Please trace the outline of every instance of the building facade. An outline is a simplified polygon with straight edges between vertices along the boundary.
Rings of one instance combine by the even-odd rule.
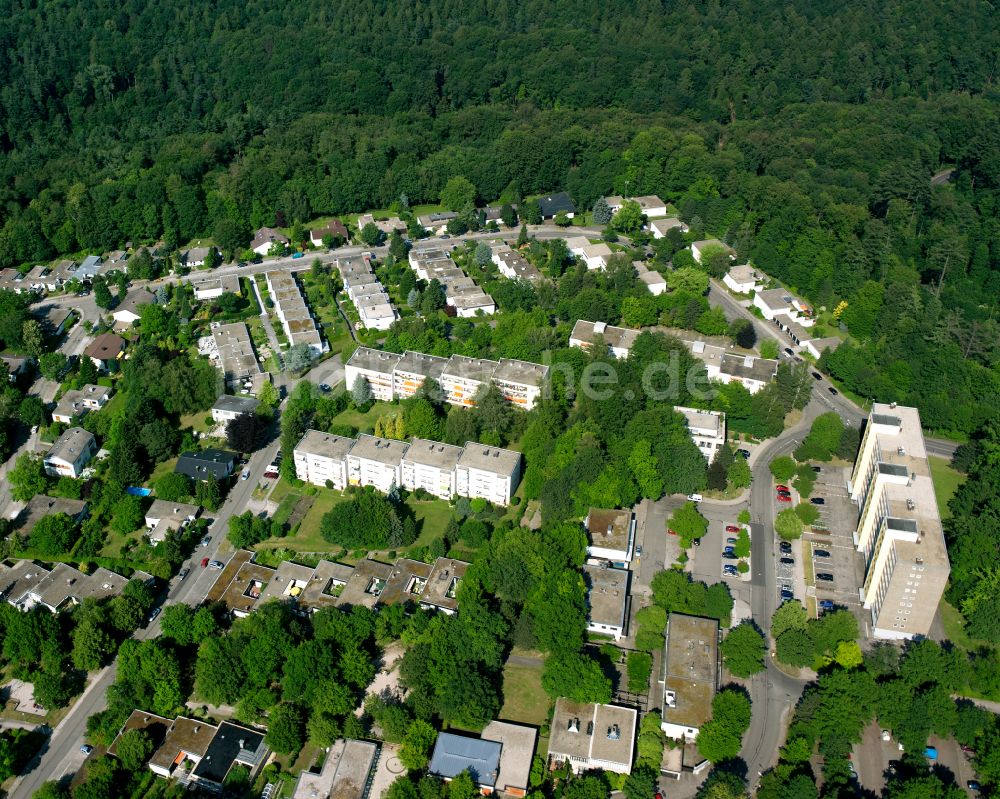
[[[679,406],[675,406],[674,410],[685,418],[692,439],[710,464],[718,453],[726,443],[726,428],[724,412],[697,409]]]

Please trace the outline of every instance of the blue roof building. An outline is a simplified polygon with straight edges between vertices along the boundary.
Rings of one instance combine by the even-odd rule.
[[[473,781],[481,787],[495,788],[499,772],[502,744],[496,741],[465,737],[442,731],[438,736],[430,763],[428,772],[444,779],[452,779],[467,770]]]

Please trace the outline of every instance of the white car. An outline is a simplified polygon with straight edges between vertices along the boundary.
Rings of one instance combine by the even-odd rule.
[[[244,481],[248,479],[250,475],[250,470],[246,469],[242,472],[241,476],[241,480],[245,480]]]
[[[687,499],[692,502],[700,503],[703,499],[702,495],[698,493],[694,493],[687,496]]]

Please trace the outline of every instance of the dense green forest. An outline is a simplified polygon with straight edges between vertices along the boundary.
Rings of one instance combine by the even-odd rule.
[[[564,188],[585,208],[606,192],[656,193],[676,203],[695,232],[724,236],[756,263],[821,305],[848,304],[841,318],[858,342],[829,358],[828,369],[858,394],[919,404],[928,428],[964,434],[976,429],[1000,404],[995,306],[1000,287],[1000,94],[1000,19],[988,2],[862,2],[675,4],[651,2],[415,2],[321,3],[310,0],[278,8],[259,2],[188,0],[132,3],[15,3],[0,34],[0,265],[27,265],[65,253],[113,248],[129,240],[245,239],[256,226],[437,199],[449,176],[464,175],[484,201]],[[930,177],[944,165],[958,168],[954,182],[933,186]]]

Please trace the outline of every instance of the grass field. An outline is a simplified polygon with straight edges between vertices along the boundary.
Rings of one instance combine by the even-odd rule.
[[[950,518],[950,512],[948,508],[948,502],[958,488],[965,480],[965,476],[951,467],[948,460],[942,457],[930,456],[928,459],[934,486],[937,503],[942,519]]]
[[[943,598],[939,606],[939,612],[946,636],[955,645],[966,650],[973,650],[981,646],[992,647],[989,643],[975,639],[968,635],[964,627],[964,620],[960,612]]]
[[[503,691],[504,701],[499,718],[503,720],[515,721],[533,725],[540,726],[546,722],[551,701],[541,685],[542,667],[528,666],[508,663],[504,669]]]
[[[350,426],[362,433],[371,433],[379,416],[402,412],[400,407],[387,402],[376,402],[367,412],[363,413],[353,408],[347,409],[332,419],[335,424],[341,424]]]

